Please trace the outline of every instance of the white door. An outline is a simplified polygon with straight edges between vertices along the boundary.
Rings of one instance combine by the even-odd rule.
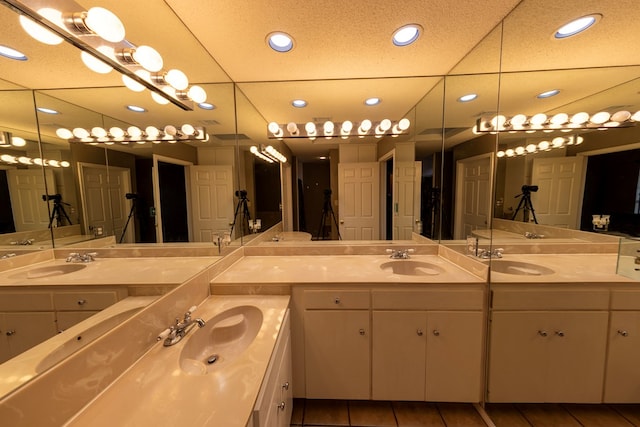
[[[340,235],[343,240],[378,240],[380,235],[379,204],[379,166],[377,162],[367,163],[339,163],[338,187],[339,211],[340,222],[339,227]]]
[[[531,192],[531,201],[538,223],[552,226],[579,229],[579,206],[582,188],[582,174],[584,162],[584,156],[576,156],[574,157],[538,158],[533,160],[532,180],[530,185],[538,185],[538,192]],[[533,217],[529,214],[529,220],[533,222]]]
[[[488,154],[457,161],[456,168],[456,193],[455,216],[454,239],[465,239],[473,230],[490,228],[490,224],[492,201],[492,181],[493,159],[492,154]]]
[[[189,167],[191,182],[192,220],[194,241],[201,242],[211,242],[213,235],[221,231],[229,230],[234,216],[234,203],[233,176],[231,164],[222,166],[193,166]]]
[[[421,162],[396,162],[395,168],[394,185],[395,186],[394,193],[393,220],[393,240],[412,240],[412,232],[419,232],[416,227],[420,218],[421,176],[422,172],[421,167]]]
[[[14,223],[17,232],[24,231],[42,230],[48,228],[50,220],[47,204],[43,200],[42,196],[46,194],[45,185],[45,180],[41,169],[26,169],[22,170],[14,169],[8,169],[7,174],[8,184]],[[47,187],[50,196],[56,193],[55,179],[52,171],[48,169],[45,170]],[[53,209],[53,203],[50,208]]]

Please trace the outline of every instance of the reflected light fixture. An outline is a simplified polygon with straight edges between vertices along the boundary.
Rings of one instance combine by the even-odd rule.
[[[141,113],[148,111],[144,108],[139,106],[133,105],[127,105],[126,108],[127,109],[133,112],[140,113]]]
[[[120,127],[114,126],[108,129],[100,127],[94,127],[90,130],[82,128],[75,128],[71,130],[64,128],[58,128],[55,133],[59,138],[67,140],[73,143],[87,143],[95,145],[101,143],[111,145],[117,142],[123,144],[128,144],[132,142],[143,144],[148,141],[159,143],[165,141],[170,143],[174,143],[178,141],[200,141],[205,142],[209,139],[205,127],[197,127],[190,124],[184,124],[179,127],[172,125],[167,125],[161,128],[153,126],[148,126],[143,130],[136,126],[130,126],[125,130]]]
[[[478,95],[474,93],[470,93],[462,96],[458,98],[458,102],[469,102],[475,100],[478,96]]]
[[[557,39],[564,39],[578,34],[584,31],[592,26],[603,16],[599,14],[593,14],[578,18],[564,25],[557,30],[553,36]]]
[[[300,99],[296,99],[292,101],[292,105],[296,108],[303,108],[307,106],[307,102],[304,100]]]
[[[21,61],[25,61],[28,59],[26,55],[19,51],[15,49],[8,47],[9,46],[0,45],[0,55],[9,59],[17,60]]]
[[[267,128],[268,138],[272,139],[293,138],[308,138],[312,140],[318,137],[323,137],[329,139],[336,137],[340,138],[374,136],[380,137],[387,136],[395,136],[407,134],[410,124],[409,119],[404,118],[396,122],[386,119],[376,122],[366,119],[359,122],[355,122],[348,120],[341,122],[326,121],[321,123],[308,122],[304,124],[300,123],[291,122],[284,124],[280,124],[276,122],[270,122]],[[374,132],[369,132],[374,128]]]
[[[363,102],[368,106],[374,106],[380,104],[381,100],[381,99],[376,97],[372,97],[367,99]]]
[[[546,140],[541,141],[537,144],[531,143],[525,146],[517,146],[517,147],[505,150],[499,150],[496,154],[498,158],[521,156],[529,154],[534,154],[538,152],[550,151],[551,149],[561,148],[572,145],[580,145],[585,139],[579,135],[568,135],[570,136],[556,137],[550,141]]]
[[[59,112],[53,109],[48,108],[44,107],[36,107],[37,111],[42,113],[47,114],[55,115],[59,114]]]
[[[558,89],[553,89],[541,93],[536,96],[537,98],[542,99],[552,97],[560,93],[560,90]]]

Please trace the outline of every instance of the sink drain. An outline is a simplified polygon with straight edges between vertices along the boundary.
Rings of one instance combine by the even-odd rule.
[[[214,355],[209,356],[206,361],[207,361],[207,364],[213,364],[218,361],[219,357],[217,354],[212,354]]]

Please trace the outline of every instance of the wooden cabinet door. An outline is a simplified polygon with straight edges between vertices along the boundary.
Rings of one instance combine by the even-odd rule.
[[[545,400],[547,350],[549,338],[549,327],[546,317],[548,313],[540,312],[498,311],[492,313],[489,362],[488,402],[541,402]]]
[[[604,403],[636,403],[640,401],[640,354],[640,311],[613,311],[611,314],[609,332],[609,349],[606,372],[606,379],[604,391]]]
[[[7,360],[11,358],[11,353],[9,347],[9,343],[8,338],[6,334],[7,331],[5,325],[5,320],[4,318],[5,314],[0,312],[0,364]]]
[[[482,400],[483,356],[483,312],[444,312],[428,312],[427,325],[426,372],[426,386],[425,395],[427,401],[479,402]]]
[[[55,312],[17,312],[15,313],[4,313],[6,329],[5,334],[9,334],[8,338],[10,353],[12,357],[44,341],[57,334]]]
[[[427,330],[427,313],[418,311],[373,311],[372,344],[372,399],[377,400],[392,400],[425,401],[425,381]]]
[[[604,371],[606,356],[607,333],[608,323],[608,312],[550,312],[547,317],[554,328],[549,332],[549,343],[546,393],[545,398],[547,402],[597,403],[602,402],[602,393],[604,382]]]
[[[307,310],[304,317],[305,337],[306,398],[335,399],[370,399],[370,341],[369,310]]]

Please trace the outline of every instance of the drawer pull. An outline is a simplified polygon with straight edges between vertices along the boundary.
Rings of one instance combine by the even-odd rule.
[[[543,337],[547,337],[548,335],[547,331],[542,330],[538,330],[538,335],[539,335]]]
[[[282,411],[284,411],[286,407],[286,403],[283,401],[281,402],[276,406]]]
[[[77,304],[81,306],[86,304],[87,302],[87,300],[85,299],[79,299],[77,302]]]
[[[433,335],[436,336],[440,336],[440,334],[439,330],[436,329],[432,331]]]
[[[16,334],[16,331],[14,330],[9,330],[6,332],[6,336],[12,336]]]
[[[337,305],[340,304],[341,301],[339,297],[335,297],[334,299],[334,303]]]
[[[423,336],[423,331],[421,329],[417,329],[416,332],[417,335],[419,336]]]
[[[365,330],[362,328],[360,329],[359,330],[359,334],[362,336],[366,335],[365,334]]]
[[[560,337],[564,337],[565,335],[566,334],[562,331],[556,331],[555,334],[556,335]]]
[[[289,390],[290,384],[287,380],[284,384],[283,382],[282,388],[285,390]]]
[[[618,330],[617,333],[622,336],[625,337],[627,337],[629,335],[628,332],[629,331],[623,330]]]

